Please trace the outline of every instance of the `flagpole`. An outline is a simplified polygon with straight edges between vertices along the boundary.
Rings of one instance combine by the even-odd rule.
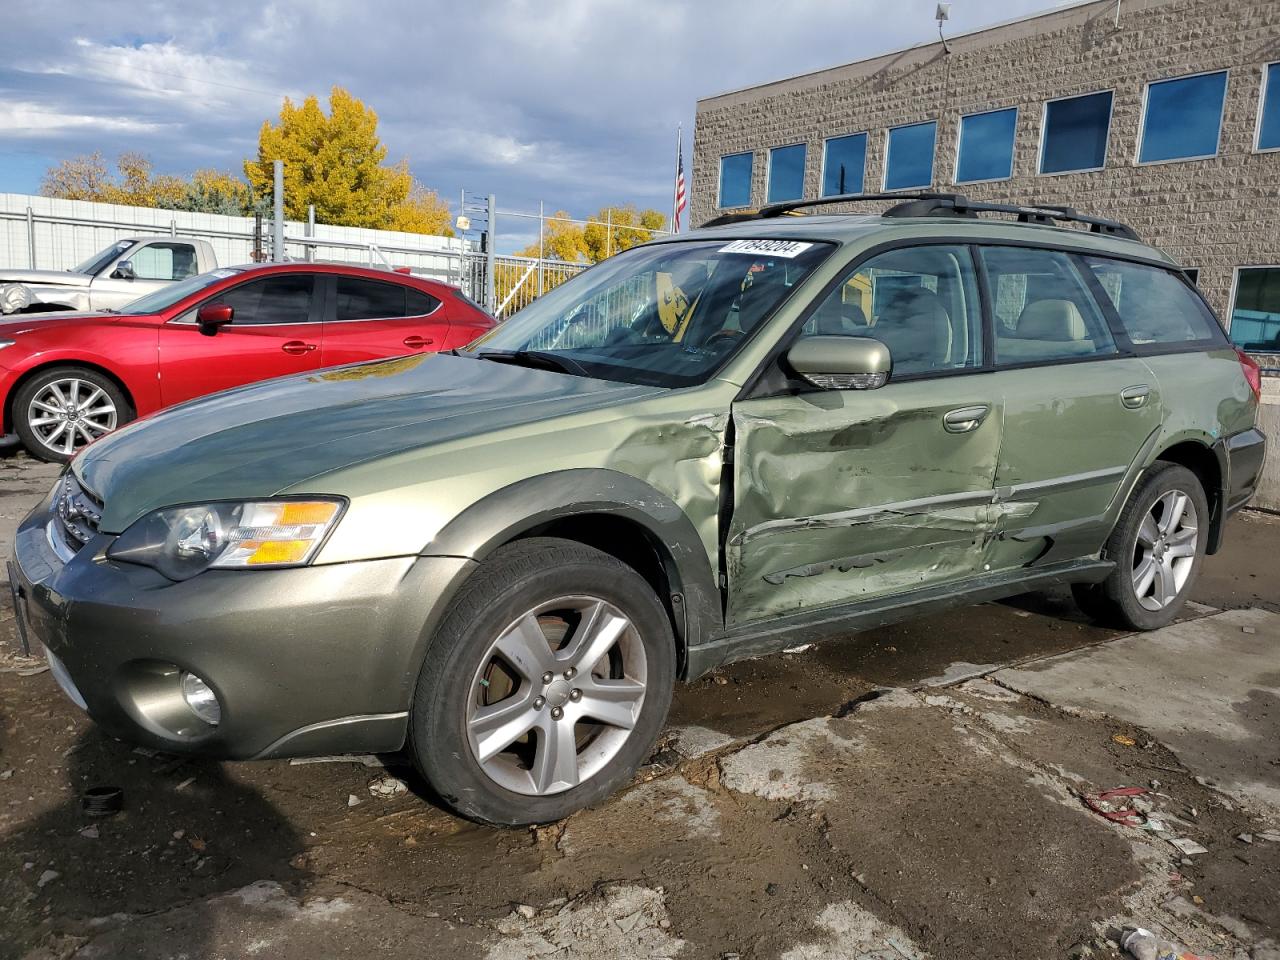
[[[675,170],[675,175],[673,179],[673,201],[671,223],[673,232],[678,232],[679,204],[679,172],[682,160],[682,123],[679,123],[677,134],[677,156]]]

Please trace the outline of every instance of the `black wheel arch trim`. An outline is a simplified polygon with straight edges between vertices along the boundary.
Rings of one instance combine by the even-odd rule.
[[[667,495],[634,476],[599,467],[560,471],[522,480],[487,495],[450,520],[421,552],[425,556],[450,556],[481,562],[499,547],[557,521],[602,514],[626,520],[641,528],[659,549],[670,592],[660,599],[670,614],[680,650],[680,670],[683,677],[688,659],[686,650],[703,645],[723,630],[720,599],[707,551],[689,516]]]

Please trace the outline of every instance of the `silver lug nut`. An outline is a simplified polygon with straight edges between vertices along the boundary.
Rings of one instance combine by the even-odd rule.
[[[545,704],[545,697],[539,696],[534,699],[533,703],[534,709],[541,709]]]
[[[549,672],[544,673],[542,677],[542,682],[545,684],[550,684],[553,679],[553,673]]]
[[[571,691],[570,696],[570,700],[574,702],[580,701],[582,697],[582,691],[576,688]]]
[[[551,711],[551,716],[553,720],[560,720],[563,716],[563,712],[562,708],[558,707],[553,707]]]
[[[575,668],[571,667],[564,672],[564,678],[567,680],[571,680],[575,677],[577,672]]]

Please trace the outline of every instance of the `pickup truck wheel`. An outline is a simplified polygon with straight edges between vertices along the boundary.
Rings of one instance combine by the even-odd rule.
[[[1152,467],[1137,484],[1105,546],[1102,556],[1116,561],[1116,569],[1098,585],[1077,585],[1072,589],[1081,608],[1093,618],[1131,629],[1152,631],[1173,621],[1184,605],[1199,572],[1207,544],[1209,513],[1206,495],[1197,476],[1182,465],[1161,462]]]
[[[503,547],[486,560],[463,587],[429,645],[412,706],[409,743],[421,773],[444,800],[462,815],[483,822],[510,826],[553,821],[599,801],[626,784],[653,748],[669,708],[675,671],[675,645],[668,617],[648,583],[635,571],[608,554],[577,543],[549,538],[531,538]]]
[[[133,412],[119,387],[99,372],[84,367],[64,366],[44,371],[25,383],[14,397],[12,414],[16,432],[28,452],[40,459],[53,462],[69,462],[78,450],[133,419]]]

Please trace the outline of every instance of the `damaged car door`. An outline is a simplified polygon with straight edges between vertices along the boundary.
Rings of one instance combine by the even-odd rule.
[[[733,407],[734,445],[733,510],[726,541],[730,625],[894,594],[968,577],[981,572],[1004,419],[988,375],[983,374],[982,314],[972,252],[964,245],[933,244],[891,249],[855,265],[819,303],[786,348],[806,336],[873,338],[887,345],[893,361],[888,383],[873,389],[816,389],[799,382],[794,369],[782,371],[792,386],[739,400]]]

